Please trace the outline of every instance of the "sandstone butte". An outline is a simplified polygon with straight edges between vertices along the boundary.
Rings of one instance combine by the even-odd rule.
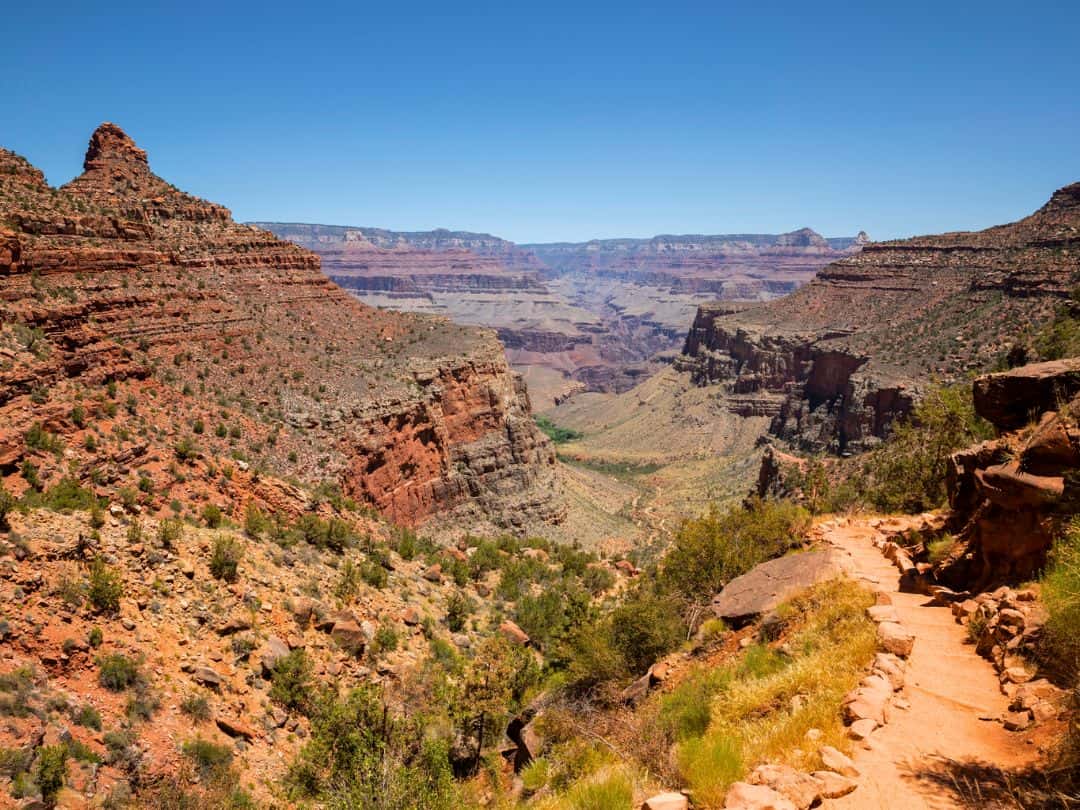
[[[172,503],[206,501],[241,512],[249,501],[291,515],[311,506],[301,487],[328,483],[397,524],[418,525],[436,515],[512,531],[562,518],[551,445],[532,423],[529,400],[519,377],[510,371],[495,333],[421,315],[384,312],[359,302],[321,274],[318,256],[256,228],[236,223],[226,208],[184,193],[151,172],[146,155],[119,127],[106,122],[92,134],[82,174],[58,190],[47,185],[42,173],[16,154],[0,148],[0,477],[16,495],[28,487],[28,475],[47,485],[70,473],[102,495],[131,487],[153,513]],[[28,447],[27,435],[37,424],[43,436],[62,435],[66,449],[54,454],[44,441]]]
[[[930,380],[943,384],[989,368],[1008,355],[1011,365],[1024,363],[1022,340],[1034,324],[1046,322],[1080,280],[1080,182],[1059,189],[1042,208],[1022,220],[976,232],[960,232],[868,244],[857,254],[827,265],[812,281],[787,297],[755,306],[719,303],[700,307],[676,365],[699,386],[722,386],[730,412],[770,419],[769,432],[805,451],[857,452],[880,442],[892,420],[908,411]]]

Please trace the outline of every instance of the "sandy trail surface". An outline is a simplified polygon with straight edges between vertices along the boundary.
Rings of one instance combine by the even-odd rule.
[[[872,542],[878,532],[866,521],[840,521],[824,525],[824,540],[847,556],[852,574],[889,595],[903,625],[917,637],[908,662],[904,687],[890,708],[889,722],[875,731],[865,744],[859,744],[853,758],[861,774],[859,789],[843,798],[824,802],[830,808],[909,810],[957,808],[964,807],[942,782],[945,762],[982,763],[1008,769],[1028,765],[1037,760],[1038,752],[1025,736],[1006,731],[998,720],[1006,711],[1009,701],[1001,692],[992,664],[978,656],[948,608],[930,605],[926,595],[899,592],[900,573]]]

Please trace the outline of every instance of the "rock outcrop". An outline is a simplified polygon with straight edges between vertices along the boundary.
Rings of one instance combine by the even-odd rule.
[[[951,512],[950,521],[959,532],[960,543],[936,573],[942,582],[977,592],[996,580],[1026,578],[1043,567],[1045,556],[1062,524],[1080,504],[1080,359],[1031,364],[1010,371],[979,377],[974,384],[976,412],[997,427],[1000,437],[956,453],[950,459],[947,482]]]
[[[1068,296],[1080,271],[1080,183],[1060,189],[1044,207],[1024,220],[974,233],[954,233],[866,245],[856,254],[825,267],[810,283],[783,299],[751,307],[716,304],[700,307],[676,366],[691,373],[697,385],[723,385],[731,411],[772,417],[770,432],[808,451],[856,452],[878,442],[894,419],[908,412],[920,394],[920,379],[954,380],[973,370],[984,369],[1001,359],[1029,324],[1049,318],[1056,304]]]
[[[250,500],[272,510],[299,511],[310,505],[308,495],[284,479],[337,489],[398,523],[413,525],[447,514],[511,529],[561,517],[551,444],[532,424],[529,399],[492,332],[419,315],[382,312],[358,302],[321,273],[318,257],[265,231],[233,222],[228,209],[184,193],[150,172],[145,152],[115,125],[103,124],[92,136],[83,174],[60,189],[48,188],[41,173],[10,151],[0,151],[0,472],[14,491],[50,484],[73,468],[79,481],[104,493],[130,487],[143,494],[144,507],[158,512],[171,502],[209,501],[235,511]]]

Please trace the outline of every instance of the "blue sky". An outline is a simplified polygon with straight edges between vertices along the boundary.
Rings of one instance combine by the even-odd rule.
[[[239,219],[276,219],[419,229],[442,227],[487,231],[522,242],[663,233],[776,232],[807,225],[831,236],[866,230],[876,238],[982,227],[1020,217],[1042,204],[1053,190],[1080,177],[1080,2],[806,2],[504,3],[22,3],[2,11],[6,33],[0,53],[0,143],[26,156],[59,185],[79,172],[87,138],[101,120],[118,122],[149,152],[153,170],[185,189],[230,206]]]

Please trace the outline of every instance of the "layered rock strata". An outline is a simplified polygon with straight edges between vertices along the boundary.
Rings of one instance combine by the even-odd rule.
[[[1048,318],[1080,278],[1080,183],[1060,189],[1044,207],[1024,220],[974,233],[955,233],[865,245],[859,254],[834,262],[791,296],[753,307],[711,304],[699,309],[676,367],[690,372],[697,385],[722,385],[733,412],[771,416],[770,432],[806,450],[844,452],[866,449],[885,435],[891,422],[911,409],[925,380],[950,381],[999,361],[1033,324]]]
[[[532,424],[528,399],[492,332],[419,315],[383,312],[362,304],[324,276],[317,256],[259,229],[234,223],[227,208],[185,194],[150,172],[145,153],[115,125],[103,124],[92,136],[82,175],[58,190],[47,186],[41,173],[12,152],[0,151],[0,471],[12,490],[47,484],[71,468],[83,483],[100,488],[139,484],[155,511],[179,496],[216,501],[238,508],[249,498],[273,507],[298,507],[297,488],[270,482],[291,477],[306,485],[332,484],[395,521],[413,525],[450,511],[508,528],[560,517],[551,446]],[[236,478],[213,480],[226,467]]]

